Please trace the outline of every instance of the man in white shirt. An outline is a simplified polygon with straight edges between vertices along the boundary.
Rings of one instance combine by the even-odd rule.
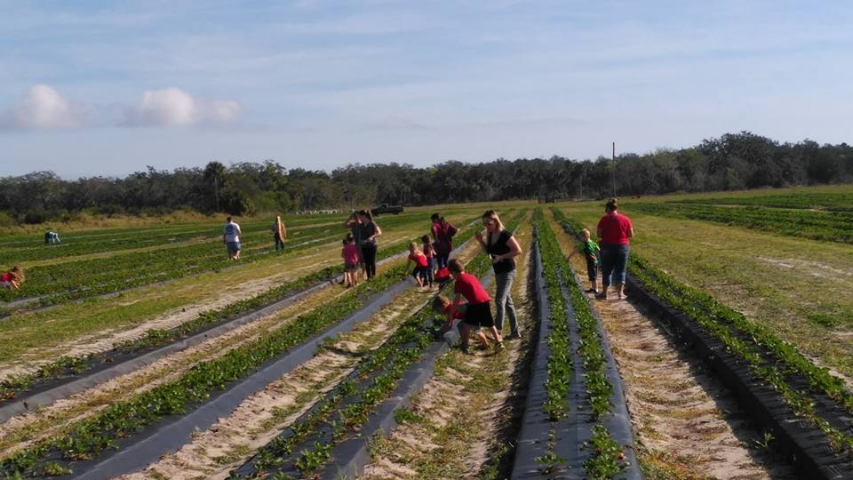
[[[232,221],[232,217],[227,217],[227,222],[223,230],[223,242],[227,248],[230,260],[235,260],[240,258],[241,249],[240,240],[241,231],[240,226]]]

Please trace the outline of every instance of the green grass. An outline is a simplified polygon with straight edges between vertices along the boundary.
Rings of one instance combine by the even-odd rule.
[[[277,257],[270,254],[259,259],[244,258],[240,267],[176,279],[165,284],[142,287],[124,292],[115,297],[94,298],[79,302],[65,304],[52,308],[17,314],[0,322],[0,343],[5,345],[0,351],[0,365],[12,362],[32,362],[55,358],[65,352],[56,348],[82,338],[96,339],[110,331],[129,329],[188,305],[200,304],[217,299],[225,286],[238,285],[310,265],[320,268],[340,262],[340,244],[333,241],[293,256]],[[387,248],[403,251],[405,241],[427,233],[430,225],[427,211],[407,215],[420,215],[424,217],[423,225],[410,223],[401,227],[392,226],[405,219],[394,221],[394,216],[386,216],[389,225],[380,239],[380,249]],[[450,220],[460,223],[480,212],[468,206],[458,206],[445,214]],[[324,223],[339,219],[341,239],[348,231],[342,226],[343,216],[323,218]],[[223,267],[231,267],[225,258],[223,253]],[[294,276],[303,275],[297,272]]]
[[[633,213],[630,204],[635,201],[659,201],[670,197],[656,199],[626,200],[620,202],[620,211],[633,219],[636,235],[632,242],[632,249],[655,266],[664,270],[682,282],[707,292],[723,303],[745,314],[749,319],[772,328],[779,337],[796,345],[801,352],[816,359],[819,364],[833,368],[847,377],[853,377],[853,298],[853,250],[847,245],[818,242],[698,221],[670,219]],[[603,212],[602,201],[556,205],[569,216],[579,220],[593,232]]]

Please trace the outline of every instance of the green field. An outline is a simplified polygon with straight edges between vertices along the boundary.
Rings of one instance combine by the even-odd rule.
[[[796,214],[810,216],[813,221],[826,222],[829,213],[815,206],[836,207],[849,206],[853,186],[843,186],[705,195],[632,199],[620,199],[620,212],[632,218],[636,235],[632,242],[632,251],[686,284],[704,291],[719,301],[744,314],[748,319],[773,329],[779,337],[792,343],[819,364],[841,373],[849,379],[853,377],[853,284],[853,247],[832,237],[822,240],[807,238],[812,231],[792,228],[789,221],[777,221],[778,228],[760,229],[742,222],[692,219],[672,214],[672,206],[699,206],[728,205],[720,208],[758,208],[771,217],[775,212],[781,220],[796,207]],[[567,217],[575,219],[594,231],[603,210],[603,202],[557,203]],[[829,228],[853,239],[849,214],[827,223]],[[793,206],[810,204],[809,210]]]

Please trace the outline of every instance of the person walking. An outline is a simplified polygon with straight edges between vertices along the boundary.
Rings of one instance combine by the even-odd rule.
[[[591,288],[584,292],[589,293],[598,294],[597,281],[597,274],[599,263],[600,251],[600,247],[595,241],[591,240],[591,232],[585,228],[580,231],[580,238],[584,243],[582,248],[575,247],[571,253],[565,258],[568,263],[574,255],[580,253],[584,255],[587,265],[587,272]]]
[[[272,230],[274,238],[275,246],[275,250],[284,249],[284,241],[286,238],[286,228],[279,214],[275,220],[272,226]]]
[[[382,233],[380,228],[374,221],[371,212],[367,210],[361,210],[359,213],[361,248],[364,259],[365,272],[368,280],[376,275],[376,258],[378,246],[377,237]]]
[[[600,240],[601,255],[600,261],[602,276],[602,289],[594,298],[603,300],[607,298],[607,291],[610,285],[615,286],[617,298],[621,299],[625,296],[624,287],[630,240],[634,235],[633,225],[629,217],[618,213],[618,202],[617,198],[611,198],[605,205],[605,214],[600,220],[597,227],[597,235]]]
[[[502,333],[504,322],[504,317],[508,318],[511,332],[508,338],[513,339],[521,338],[520,332],[517,320],[517,313],[511,295],[511,290],[516,274],[516,266],[515,257],[522,253],[521,247],[512,233],[506,230],[495,210],[487,210],[482,217],[482,222],[486,230],[485,235],[479,231],[475,233],[475,237],[483,249],[491,257],[495,278],[496,328]]]
[[[226,245],[230,260],[236,260],[240,258],[241,249],[240,236],[242,233],[239,225],[232,221],[232,217],[228,216],[226,220],[227,222],[223,229],[223,243]]]

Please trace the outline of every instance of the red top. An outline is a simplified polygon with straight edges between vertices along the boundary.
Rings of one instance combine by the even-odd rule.
[[[479,281],[475,276],[468,273],[461,273],[455,281],[454,289],[454,293],[463,295],[470,304],[476,304],[485,303],[490,301],[490,297],[488,293],[481,285]]]
[[[464,319],[466,311],[467,303],[461,302],[457,304],[453,314],[453,319]],[[453,308],[454,304],[450,301],[445,307],[441,313],[445,315]]]
[[[342,256],[346,264],[347,263],[353,265],[358,263],[358,249],[355,244],[347,244],[343,246],[342,252]]]
[[[8,282],[13,279],[13,275],[7,272],[0,274],[0,281],[4,282]]]
[[[602,231],[601,240],[601,244],[620,245],[629,245],[629,240],[628,233],[632,227],[632,222],[627,216],[614,212],[602,217],[598,224],[598,229]]]
[[[410,254],[408,258],[411,260],[413,260],[418,267],[427,267],[429,263],[428,258],[421,252],[420,252]]]

